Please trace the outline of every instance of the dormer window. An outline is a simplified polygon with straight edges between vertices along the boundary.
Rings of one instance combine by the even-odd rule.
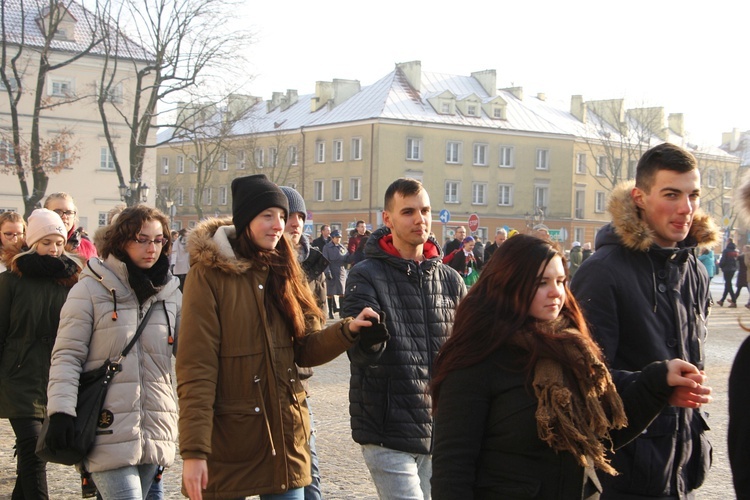
[[[441,113],[444,114],[451,114],[451,104],[447,102],[442,102],[441,107]]]
[[[456,106],[455,95],[449,91],[444,91],[438,94],[434,94],[426,98],[429,103],[437,113],[444,115],[454,115]]]
[[[472,116],[477,116],[477,106],[475,105],[468,105],[467,108],[467,115]]]

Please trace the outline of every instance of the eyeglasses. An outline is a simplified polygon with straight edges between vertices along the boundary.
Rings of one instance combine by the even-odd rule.
[[[143,246],[148,246],[152,243],[156,246],[160,246],[164,245],[165,241],[165,238],[156,238],[152,240],[148,238],[138,237],[140,238],[135,238],[132,240]]]
[[[20,236],[22,236],[25,234],[22,232],[3,232],[2,234],[8,239],[14,239]]]
[[[72,217],[76,216],[77,212],[72,210],[68,210],[56,209],[52,210],[61,217]]]

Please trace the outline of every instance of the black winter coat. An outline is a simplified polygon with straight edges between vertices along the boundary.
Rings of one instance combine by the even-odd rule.
[[[729,378],[728,394],[729,400],[728,447],[728,452],[733,478],[736,495],[738,500],[746,500],[750,499],[750,449],[750,400],[747,396],[747,388],[750,383],[750,338],[746,338],[740,347],[734,361]]]
[[[629,195],[630,189],[626,187],[613,191],[609,208],[614,220],[597,234],[595,253],[582,264],[571,283],[571,290],[582,306],[586,318],[611,367],[616,370],[638,371],[654,361],[681,358],[703,369],[705,358],[706,323],[710,310],[709,282],[705,267],[699,264],[693,252],[696,244],[711,245],[719,235],[709,217],[701,213],[696,214],[688,237],[675,248],[661,248],[653,243],[649,228],[641,221]],[[673,495],[681,498],[702,485],[711,463],[711,448],[705,432],[708,428],[702,411],[668,407],[639,438],[615,454],[611,465],[621,473],[616,478],[600,474],[604,490],[603,498],[624,498],[628,495],[663,497]]]
[[[433,360],[450,333],[457,303],[467,292],[460,275],[441,262],[439,245],[432,239],[425,244],[425,260],[419,263],[401,258],[391,244],[390,230],[384,227],[375,231],[370,237],[365,248],[366,259],[353,267],[348,278],[342,309],[345,316],[355,316],[366,306],[386,313],[386,325],[392,338],[376,352],[366,351],[357,343],[347,352],[351,361],[350,411],[353,440],[361,444],[376,444],[392,449],[410,453],[427,454],[432,452],[432,429],[431,398],[426,392],[431,376]]]
[[[538,401],[529,385],[530,377],[521,367],[528,354],[517,348],[507,348],[495,352],[479,364],[450,373],[441,385],[440,400],[435,419],[435,448],[433,456],[432,500],[511,499],[594,499],[600,497],[601,487],[593,468],[582,467],[570,452],[557,452],[538,437],[536,413]],[[637,436],[664,407],[672,389],[666,384],[667,362],[657,362],[648,366],[639,374],[621,374],[619,390],[629,422],[628,428],[610,433],[614,446],[618,447]]]

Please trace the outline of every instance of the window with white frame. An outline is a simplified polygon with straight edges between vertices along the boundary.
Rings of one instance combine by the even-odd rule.
[[[288,155],[289,165],[297,165],[298,161],[297,146],[289,146],[288,151]]]
[[[632,159],[628,161],[628,167],[627,178],[630,179],[634,179],[635,177],[637,166],[637,160]]]
[[[224,171],[228,170],[228,153],[226,152],[222,152],[219,157],[219,170]]]
[[[452,110],[452,108],[451,103],[447,102],[442,102],[441,105],[441,113],[444,114],[451,114]]]
[[[278,149],[275,147],[270,147],[269,150],[269,163],[272,168],[278,166]]]
[[[354,177],[350,179],[350,200],[361,200],[361,183],[362,179],[358,177]]]
[[[332,190],[331,199],[334,201],[342,201],[342,183],[341,179],[332,179]]]
[[[460,181],[452,181],[448,180],[450,181],[445,181],[445,192],[444,203],[459,203],[460,201],[459,193],[460,189]]]
[[[68,157],[68,153],[65,151],[53,151],[50,155],[50,164],[53,166],[58,166],[65,161]]]
[[[98,227],[108,226],[107,220],[108,216],[108,212],[98,212],[97,223]]]
[[[183,188],[179,187],[175,189],[174,194],[175,200],[174,200],[177,206],[183,206],[184,200],[183,192]]]
[[[189,202],[190,206],[194,206],[196,202],[196,198],[195,195],[196,195],[194,187],[190,187],[188,192]]]
[[[513,206],[513,184],[498,184],[498,206]]]
[[[585,228],[576,227],[575,229],[574,227],[574,241],[577,241],[583,243],[585,240]]]
[[[254,157],[255,167],[258,168],[262,168],[266,165],[264,165],[265,161],[265,153],[263,148],[255,148],[254,153]]]
[[[100,147],[100,170],[114,170],[115,166],[113,158],[109,147]],[[168,163],[167,166],[168,169]]]
[[[343,140],[333,140],[333,162],[339,162],[343,161]]]
[[[191,173],[197,173],[198,171],[198,165],[197,158],[195,155],[191,155],[190,158]]]
[[[72,96],[74,92],[73,81],[70,79],[50,78],[48,88],[48,95],[56,97],[68,97]]]
[[[707,182],[707,187],[712,188],[716,187],[717,179],[717,174],[715,169],[711,168],[708,171]]]
[[[218,197],[218,201],[219,205],[227,205],[228,203],[228,190],[227,186],[219,186]]]
[[[0,163],[3,164],[10,165],[15,163],[13,142],[4,140],[0,142]]]
[[[549,195],[549,186],[535,186],[534,191],[534,197],[535,207],[542,208],[545,210],[548,205]]]
[[[415,161],[422,160],[422,139],[416,138],[407,138],[407,150],[406,159]]]
[[[613,172],[618,179],[622,176],[622,159],[620,158],[616,158],[615,157],[614,162]]]
[[[514,148],[511,146],[500,146],[499,155],[499,166],[506,168],[512,168],[513,164]]]
[[[602,191],[595,191],[595,211],[598,213],[604,213],[606,206],[606,192]]]
[[[587,169],[586,162],[586,153],[577,153],[576,160],[576,174],[586,174]]]
[[[162,157],[162,173],[165,175],[169,174],[169,157]]]
[[[212,194],[213,190],[212,187],[207,187],[203,189],[202,204],[205,205],[212,205]]]
[[[321,141],[317,141],[315,145],[316,151],[315,162],[318,163],[324,163],[325,161],[325,142]]]
[[[245,152],[244,150],[240,150],[235,153],[236,164],[236,168],[242,170],[246,168]]]
[[[356,137],[351,139],[351,160],[362,160],[362,138]]]
[[[732,176],[733,178],[732,171],[728,171],[730,170],[724,172],[724,187],[727,188],[731,188],[732,186]]]
[[[715,205],[713,200],[711,200],[706,202],[704,206],[703,206],[705,210],[709,215],[714,215]]]
[[[121,103],[123,96],[123,86],[122,82],[112,86],[108,89],[103,89],[106,94],[104,101],[112,103]],[[98,84],[94,84],[96,85],[96,94],[98,98],[101,90]]]
[[[487,183],[477,182],[472,182],[472,205],[487,205]]]
[[[461,159],[461,147],[462,143],[455,141],[448,141],[446,144],[446,163],[453,164],[458,164]]]
[[[576,219],[581,219],[585,218],[585,190],[581,189],[577,189],[575,193],[575,211],[574,215]]]
[[[322,180],[315,180],[314,183],[314,196],[315,201],[320,202],[324,201],[324,181]]]
[[[180,155],[176,156],[177,172],[179,174],[183,174],[184,172],[184,156]]]
[[[549,149],[537,149],[536,154],[536,170],[549,170]]]
[[[597,161],[596,176],[606,176],[607,174],[609,162],[607,156],[598,156]]]
[[[731,205],[730,201],[724,200],[722,203],[722,216],[728,216],[731,212]]]
[[[474,144],[473,149],[473,164],[477,166],[487,166],[487,158],[488,144]]]

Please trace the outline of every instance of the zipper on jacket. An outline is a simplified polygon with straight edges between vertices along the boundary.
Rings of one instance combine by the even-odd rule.
[[[289,388],[291,397],[295,407],[298,411],[305,435],[305,439],[307,444],[309,444],[310,433],[306,426],[301,406],[294,390],[294,386],[295,378],[294,380],[292,369],[288,367],[289,379]]]
[[[272,456],[276,456],[276,451],[274,446],[273,439],[266,409],[262,388],[260,385],[260,379],[256,374],[254,377],[254,383],[258,384],[258,392],[260,396],[261,405],[263,412],[267,431],[271,447]]]

